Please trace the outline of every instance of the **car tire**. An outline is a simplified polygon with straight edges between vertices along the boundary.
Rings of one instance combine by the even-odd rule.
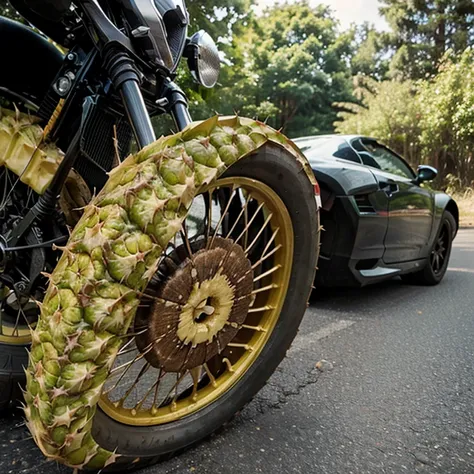
[[[439,284],[443,278],[447,270],[452,247],[452,242],[456,233],[457,226],[454,217],[449,211],[445,211],[442,218],[436,237],[424,268],[418,272],[406,274],[401,276],[403,281],[410,284],[432,286]]]

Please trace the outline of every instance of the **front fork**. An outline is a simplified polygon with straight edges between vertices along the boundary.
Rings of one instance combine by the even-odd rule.
[[[139,147],[142,148],[154,142],[157,139],[139,86],[140,80],[132,59],[127,53],[113,48],[108,54],[104,55],[104,65],[115,88],[121,95],[126,112]],[[58,169],[49,187],[19,223],[10,235],[7,243],[8,247],[14,247],[25,234],[33,222],[42,220],[54,210],[58,198],[66,179],[80,154],[80,142],[83,130],[82,125],[72,140]],[[178,130],[184,129],[191,121],[186,98],[182,90],[171,81],[167,80],[164,85],[164,89],[160,104],[172,117]],[[88,113],[88,107],[92,106],[85,99],[82,124]]]

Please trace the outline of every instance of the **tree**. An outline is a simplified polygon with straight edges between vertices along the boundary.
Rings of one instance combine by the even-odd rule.
[[[250,102],[256,108],[273,104],[273,109],[279,112],[269,118],[269,123],[276,128],[282,128],[284,132],[293,137],[310,134],[333,131],[332,124],[336,116],[331,104],[335,101],[347,100],[350,96],[350,38],[346,35],[338,35],[337,23],[327,6],[312,7],[304,1],[297,4],[282,4],[266,10],[262,16],[256,19],[248,38],[250,42],[247,46],[248,69],[252,72],[246,92],[254,94]]]
[[[378,31],[370,24],[366,22],[361,25],[354,26],[349,33],[352,37],[352,45],[353,51],[351,55],[351,69],[353,77],[359,74],[370,76],[379,80],[384,79],[388,71],[389,65],[389,53],[390,47],[389,36],[387,33]]]
[[[421,78],[435,73],[441,59],[447,50],[451,49],[456,52],[462,52],[468,46],[474,44],[474,2],[470,0],[382,0],[384,5],[380,10],[389,23],[393,31],[392,42],[397,51],[392,60],[390,71],[392,76],[416,78]]]
[[[335,105],[342,110],[338,113],[339,120],[335,125],[337,132],[345,134],[357,134],[376,137],[401,154],[414,165],[421,163],[421,149],[419,138],[421,132],[419,127],[420,115],[417,99],[417,85],[412,81],[401,82],[393,80],[379,82],[368,77],[359,76],[354,79],[355,86],[354,93],[359,103],[340,103]]]
[[[448,53],[443,59],[436,78],[430,82],[425,82],[421,84],[418,102],[422,112],[420,126],[422,131],[420,139],[426,155],[434,166],[438,168],[443,176],[450,174],[458,177],[461,185],[472,186],[474,179],[474,169],[472,165],[474,158],[474,50],[468,49],[457,57],[452,53]]]

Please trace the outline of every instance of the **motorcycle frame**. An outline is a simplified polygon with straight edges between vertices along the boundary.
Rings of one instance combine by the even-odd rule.
[[[76,72],[77,80],[83,81],[96,64],[97,58],[101,61],[100,68],[105,71],[116,92],[120,95],[124,109],[140,149],[154,142],[156,137],[141,87],[142,74],[137,66],[149,71],[150,67],[135,51],[129,38],[118,29],[105,13],[97,0],[83,0],[79,5],[84,14],[83,24],[93,45]],[[84,124],[88,114],[95,105],[87,95],[82,102],[82,116],[79,127],[72,135],[64,157],[51,183],[45,193],[39,197],[36,203],[23,218],[11,234],[7,243],[9,247],[14,247],[35,221],[39,221],[51,213],[55,207],[63,186],[68,175],[81,153],[80,146]],[[183,130],[192,120],[189,113],[187,99],[183,91],[173,82],[171,77],[162,72],[155,77],[162,82],[156,88],[161,92],[155,102],[154,114],[167,113],[171,115],[178,130]],[[74,97],[70,96],[66,98],[55,128],[60,129],[67,117],[67,110]],[[76,59],[75,52],[66,54],[64,66],[58,75],[70,66],[67,62],[72,63]],[[77,85],[75,81],[73,88]]]

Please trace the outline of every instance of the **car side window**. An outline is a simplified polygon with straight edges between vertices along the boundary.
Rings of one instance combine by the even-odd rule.
[[[323,137],[317,138],[315,138],[303,141],[297,143],[300,149],[305,155],[309,161],[320,159],[325,159],[333,157],[361,164],[361,161],[358,155],[347,142],[347,141],[338,137]]]
[[[404,178],[413,179],[415,175],[411,168],[398,156],[387,148],[374,141],[361,139],[356,147],[356,148],[364,164]]]

